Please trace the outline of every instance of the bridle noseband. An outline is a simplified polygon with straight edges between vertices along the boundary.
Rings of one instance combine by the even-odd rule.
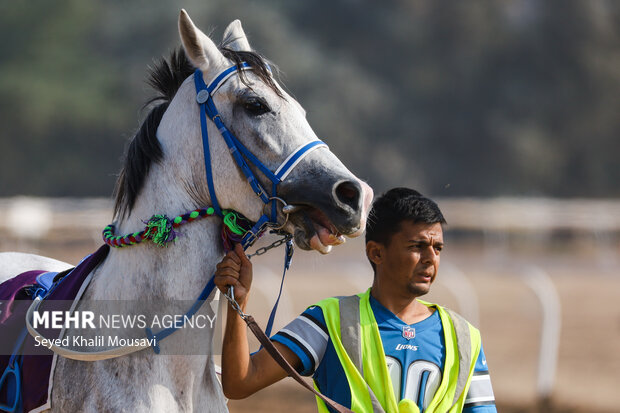
[[[196,89],[196,100],[200,107],[200,119],[207,184],[212,204],[216,214],[221,217],[222,213],[215,191],[211,164],[208,133],[207,128],[207,118],[214,122],[227,145],[237,165],[241,169],[253,191],[266,205],[271,204],[271,215],[263,214],[256,223],[243,237],[242,244],[245,249],[254,242],[266,226],[282,228],[286,223],[278,226],[277,217],[277,205],[279,201],[284,208],[288,204],[281,198],[277,196],[277,188],[304,157],[312,151],[321,147],[328,147],[323,141],[317,139],[299,146],[288,156],[274,172],[268,168],[232,134],[223,122],[213,100],[213,96],[220,87],[232,76],[240,70],[251,70],[252,68],[248,63],[243,62],[238,65],[232,66],[218,74],[207,86],[204,81],[202,71],[198,68],[194,74],[194,81]],[[248,161],[262,172],[272,182],[272,190],[269,196],[248,165]],[[284,212],[287,217],[288,213]]]
[[[278,202],[282,204],[283,212],[286,216],[298,207],[287,204],[285,200],[277,196],[277,187],[289,174],[301,160],[313,150],[328,146],[320,140],[313,140],[298,147],[288,156],[274,172],[269,169],[236,138],[224,124],[211,97],[229,78],[240,70],[250,70],[251,66],[244,62],[239,65],[232,66],[220,73],[208,86],[204,83],[202,73],[198,68],[195,72],[196,100],[200,107],[200,119],[207,183],[212,203],[212,208],[201,208],[177,217],[172,220],[163,215],[155,215],[145,222],[146,229],[124,236],[115,236],[113,224],[106,227],[103,234],[105,243],[112,247],[121,247],[138,243],[148,238],[162,247],[176,238],[173,229],[184,223],[212,215],[226,217],[220,206],[215,193],[211,164],[207,126],[207,117],[214,122],[225,141],[236,163],[244,174],[253,191],[267,205],[271,203],[271,215],[264,214],[243,237],[241,242],[245,250],[255,242],[267,226],[280,229],[286,222],[278,227],[276,206]],[[80,352],[54,345],[50,348],[58,354],[72,359],[93,361],[117,357],[141,350],[149,346],[119,347],[97,352]],[[254,255],[259,255],[278,245],[286,243],[284,269],[278,297],[270,314],[265,333],[270,334],[283,286],[284,276],[291,263],[293,246],[290,233],[282,240],[274,242],[271,246],[260,249]],[[175,325],[154,333],[149,327],[145,329],[147,338],[153,342],[150,346],[156,354],[160,353],[159,343],[184,325]],[[184,315],[186,319],[191,318],[201,307],[215,288],[214,275],[209,280],[192,306]],[[33,337],[41,336],[29,322],[45,297],[41,295],[36,297],[29,309],[26,318],[28,330]],[[248,165],[246,159],[261,171],[272,182],[272,193],[268,195]],[[234,303],[234,294],[232,289],[225,296]]]

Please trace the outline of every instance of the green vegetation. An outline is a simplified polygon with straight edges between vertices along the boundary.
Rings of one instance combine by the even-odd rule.
[[[396,184],[409,185],[435,196],[519,195],[620,197],[620,98],[620,3],[597,0],[512,1],[474,0],[465,1],[409,0],[291,1],[281,0],[259,1],[191,0],[183,5],[202,28],[211,28],[218,39],[229,20],[240,18],[253,46],[282,67],[284,84],[306,108],[315,131],[350,168],[379,191]],[[142,105],[151,94],[144,82],[147,66],[179,44],[176,23],[179,6],[165,2],[129,1],[33,0],[26,2],[5,2],[0,5],[0,174],[0,197],[21,194],[51,196],[109,196],[125,145],[145,114]]]

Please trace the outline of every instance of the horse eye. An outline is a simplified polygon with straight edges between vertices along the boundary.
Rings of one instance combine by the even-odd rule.
[[[258,116],[270,112],[270,109],[266,103],[262,99],[258,98],[250,98],[244,102],[244,108],[249,114],[253,116]]]

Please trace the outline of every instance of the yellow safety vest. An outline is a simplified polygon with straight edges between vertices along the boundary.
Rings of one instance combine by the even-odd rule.
[[[406,399],[397,401],[394,394],[379,330],[369,301],[370,289],[363,293],[347,297],[324,299],[317,304],[322,310],[330,337],[349,384],[351,396],[351,410],[357,412],[420,413],[414,401]],[[480,332],[459,315],[446,308],[419,300],[425,306],[437,308],[443,327],[446,354],[441,382],[425,413],[453,413],[462,411],[481,346]],[[329,411],[323,401],[317,398],[319,412],[328,413]]]

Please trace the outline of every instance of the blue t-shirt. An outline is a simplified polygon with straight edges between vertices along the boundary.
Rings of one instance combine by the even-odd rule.
[[[429,405],[441,381],[445,355],[443,327],[437,310],[429,317],[417,323],[407,325],[370,295],[370,304],[377,322],[386,357],[386,361],[397,401],[405,398],[415,401],[421,412]],[[307,376],[312,375],[319,390],[325,395],[346,406],[351,405],[351,394],[346,376],[327,332],[322,309],[316,305],[308,309],[271,338],[289,347],[299,358],[304,366],[300,373]],[[466,398],[463,413],[489,413],[496,412],[495,402],[486,360],[481,348],[470,387]]]

